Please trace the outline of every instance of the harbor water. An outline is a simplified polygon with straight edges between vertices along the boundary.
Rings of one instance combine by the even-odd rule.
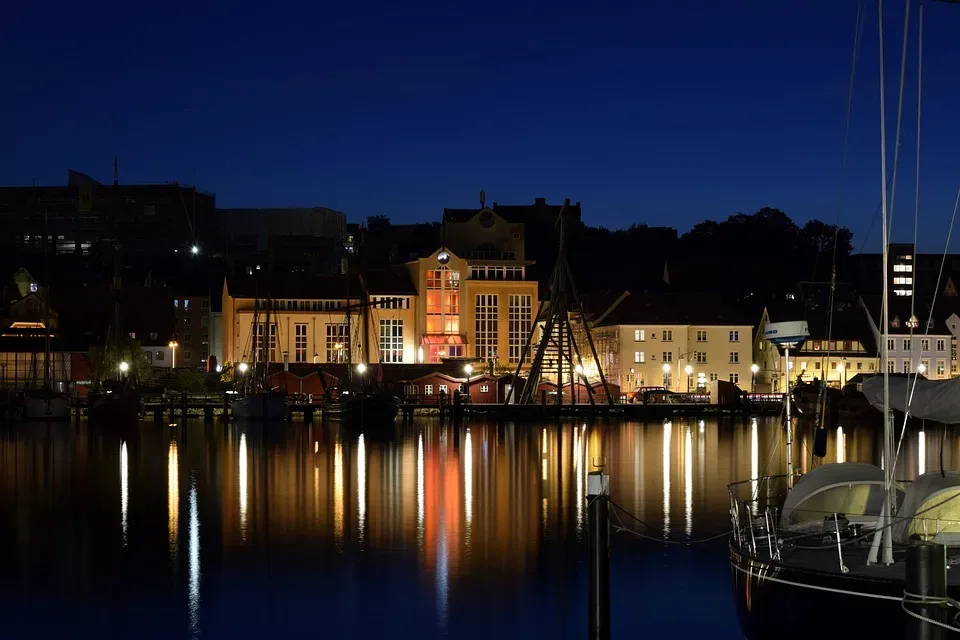
[[[639,637],[659,631],[676,638],[741,639],[734,610],[725,538],[689,545],[730,529],[726,486],[730,481],[784,472],[783,433],[773,418],[754,420],[679,419],[657,423],[467,424],[457,427],[420,419],[391,433],[342,434],[334,425],[142,424],[125,437],[105,435],[86,425],[21,425],[0,429],[0,638],[257,638],[302,636],[366,638],[583,638],[586,632],[586,473],[601,467],[610,475],[611,499],[618,506],[612,522],[632,530],[611,533],[611,637]],[[880,438],[873,427],[831,428],[827,461],[879,461]],[[908,432],[901,458],[905,477],[939,467],[942,433]],[[795,446],[798,470],[812,466],[813,431],[800,425]],[[948,469],[960,454],[960,441],[946,433],[942,457]]]

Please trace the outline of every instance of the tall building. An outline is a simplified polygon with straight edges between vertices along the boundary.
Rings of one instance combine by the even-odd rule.
[[[101,184],[76,172],[71,172],[66,186],[26,186],[0,187],[0,219],[6,231],[0,238],[0,248],[26,253],[42,254],[44,237],[49,238],[49,250],[58,257],[108,254],[118,233],[126,259],[133,259],[139,255],[161,255],[188,250],[194,245],[207,246],[215,235],[215,196],[189,185],[168,184]]]

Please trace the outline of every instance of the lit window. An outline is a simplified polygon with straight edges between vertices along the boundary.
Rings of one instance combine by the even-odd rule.
[[[641,329],[634,329],[634,341],[637,342],[645,341],[645,330]]]
[[[431,384],[425,384],[424,387],[424,394],[429,396],[434,394],[433,393],[433,385]]]
[[[739,374],[737,373],[730,373],[729,376],[729,381],[734,384],[739,384]]]
[[[634,362],[637,363],[645,363],[645,352],[639,351],[634,353]]]
[[[480,392],[483,393],[488,393],[489,391],[489,385],[481,385],[480,388]]]

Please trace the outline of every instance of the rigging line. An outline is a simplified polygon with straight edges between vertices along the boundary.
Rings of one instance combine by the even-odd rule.
[[[870,225],[864,235],[857,252],[862,253],[870,236],[878,218],[882,207],[882,200],[878,205],[873,214]],[[899,158],[896,159],[899,163]]]
[[[901,63],[899,83],[898,102],[896,121],[894,157],[894,167],[891,177],[890,196],[887,214],[889,218],[884,242],[889,244],[892,233],[892,226],[899,154],[901,149],[900,137],[901,133],[903,97],[904,92],[906,61],[908,44],[910,5],[910,0],[906,0],[901,57]]]
[[[944,250],[936,283],[935,291],[938,291],[940,286],[947,256],[960,202],[960,189],[958,189],[957,195],[953,212],[945,243]],[[897,449],[897,455],[894,459],[894,463],[893,470],[895,471],[897,459],[903,441],[910,408],[913,399],[919,373],[919,366],[912,374],[912,382],[905,407],[904,418],[903,424]],[[928,328],[932,322],[934,310],[936,305],[936,296],[934,295],[926,323]]]
[[[862,7],[862,0],[858,0],[854,42],[848,92],[848,99],[843,137],[837,210],[835,218],[832,254],[830,288],[828,306],[828,320],[827,335],[828,341],[827,360],[830,356],[830,343],[832,336],[835,305],[837,247],[839,238],[840,220],[843,203],[843,198],[847,165],[849,134],[852,115],[852,105],[855,83],[855,76],[859,51],[864,18]],[[818,414],[823,416],[826,410],[826,395],[823,384],[818,391]],[[818,250],[814,264],[814,272],[811,280],[815,281],[820,254]]]

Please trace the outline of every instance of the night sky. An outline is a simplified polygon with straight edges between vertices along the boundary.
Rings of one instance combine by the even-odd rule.
[[[490,202],[525,203],[537,198],[582,200],[586,222],[618,227],[638,222],[687,228],[698,221],[773,205],[802,222],[812,217],[839,221],[855,230],[855,249],[879,250],[879,221],[865,238],[879,203],[879,124],[876,2],[864,0],[866,15],[854,102],[845,196],[839,197],[842,138],[858,1],[809,0],[722,2],[647,0],[630,2],[336,3],[234,2],[222,8],[189,3],[39,2],[6,2],[0,22],[0,65],[6,90],[0,104],[4,134],[0,152],[0,184],[64,184],[68,166],[110,181],[114,154],[120,157],[121,182],[196,181],[202,189],[217,192],[219,206],[327,206],[344,211],[353,220],[382,212],[397,221],[438,220],[442,207],[476,206],[481,187]],[[920,229],[922,249],[940,252],[960,180],[956,162],[960,125],[957,119],[960,6],[927,2],[925,20],[923,158]],[[916,131],[916,60],[909,57],[894,240],[912,238]],[[886,38],[891,152],[904,4],[888,0]],[[910,29],[915,44],[916,11]]]

